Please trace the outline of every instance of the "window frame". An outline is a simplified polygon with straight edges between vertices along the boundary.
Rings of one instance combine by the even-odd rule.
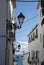
[[[44,47],[44,34],[43,36],[43,49]]]
[[[38,38],[38,28],[36,28],[36,33],[35,38]]]

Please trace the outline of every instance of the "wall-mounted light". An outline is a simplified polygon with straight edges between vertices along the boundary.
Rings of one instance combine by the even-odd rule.
[[[16,28],[20,29],[21,28],[24,21],[25,17],[22,13],[22,12],[16,17],[18,18],[19,26]]]

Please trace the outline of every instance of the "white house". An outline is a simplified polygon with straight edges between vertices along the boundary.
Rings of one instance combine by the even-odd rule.
[[[15,23],[15,20],[13,18],[14,18],[13,15],[13,8],[17,7],[16,6],[16,0],[12,1],[14,0],[0,0],[0,65],[13,65],[13,39],[15,40],[14,38],[15,38],[14,33],[15,31],[13,33],[13,29],[16,30],[14,28],[16,27],[10,24],[13,23],[12,24],[16,24]],[[12,27],[12,30],[11,31],[13,34],[10,33],[9,26],[10,28]],[[10,35],[10,34],[13,36],[13,38],[11,36]],[[14,23],[13,22],[13,19],[14,21]],[[10,27],[9,24],[10,25],[11,25]],[[12,38],[8,38],[10,37]],[[9,40],[11,39],[11,41]]]
[[[28,60],[29,53],[27,52],[28,53],[24,53],[23,56],[23,65],[29,65]]]
[[[41,2],[38,2],[37,8],[39,11],[39,22],[38,23],[28,35],[28,41],[29,53],[29,64],[36,65],[44,65],[44,2],[41,0]],[[36,22],[36,21],[35,20],[35,22]]]

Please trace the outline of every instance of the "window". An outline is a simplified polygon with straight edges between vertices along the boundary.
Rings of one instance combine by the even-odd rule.
[[[40,43],[41,41],[41,33],[40,35]]]
[[[30,36],[28,39],[28,43],[30,43]]]
[[[28,40],[28,43],[32,42],[32,35],[31,35]]]
[[[31,43],[32,41],[32,34],[31,36]]]
[[[33,37],[32,39],[33,41],[35,37],[35,33],[33,33]]]
[[[36,33],[35,38],[39,37],[38,36],[38,29],[36,29]]]
[[[7,29],[13,30],[12,29],[12,24],[8,19],[7,21]]]
[[[35,34],[34,32],[33,35],[33,39],[35,35]]]
[[[35,51],[33,51],[32,60],[35,58]]]
[[[29,44],[31,41],[30,36],[28,42]]]
[[[30,51],[29,54],[27,61],[29,64],[30,58]]]
[[[38,58],[38,53],[40,52],[36,51],[36,58]]]
[[[44,6],[42,9],[42,15],[44,15]]]
[[[43,16],[44,14],[44,2],[42,1],[41,1],[42,13]]]
[[[44,23],[44,17],[41,23],[42,26]]]
[[[44,47],[44,34],[43,36],[43,49]]]
[[[42,6],[40,12],[40,18],[42,15]]]

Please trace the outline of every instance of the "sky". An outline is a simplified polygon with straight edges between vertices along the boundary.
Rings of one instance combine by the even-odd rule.
[[[33,16],[38,15],[37,4],[37,2],[16,2],[16,8],[14,10],[14,14],[16,17],[16,21],[18,24],[18,20],[17,17],[20,13],[21,11],[25,17],[24,22],[21,29],[17,29],[16,32],[16,41],[27,41],[28,43],[28,37],[27,36],[32,29],[38,22],[38,16],[35,18],[29,21],[28,19],[32,18]]]
[[[18,21],[17,17],[20,13],[21,11],[25,17],[24,22],[21,29],[17,29],[16,32],[16,42],[19,41],[23,42],[27,42],[28,44],[28,35],[37,23],[38,23],[38,18],[39,20],[38,16],[32,19],[31,18],[37,15],[38,15],[39,12],[37,8],[37,3],[39,2],[16,2],[16,8],[14,10],[14,14],[16,18],[16,22],[18,23]],[[30,19],[30,20],[29,21],[29,19]],[[23,45],[23,44],[22,43],[22,45]]]
[[[20,53],[20,55],[24,53],[24,54],[27,53],[28,53],[28,43],[26,42],[17,41],[20,42],[21,47],[18,53],[16,50],[15,54],[19,55]],[[15,49],[18,50],[18,48]]]

